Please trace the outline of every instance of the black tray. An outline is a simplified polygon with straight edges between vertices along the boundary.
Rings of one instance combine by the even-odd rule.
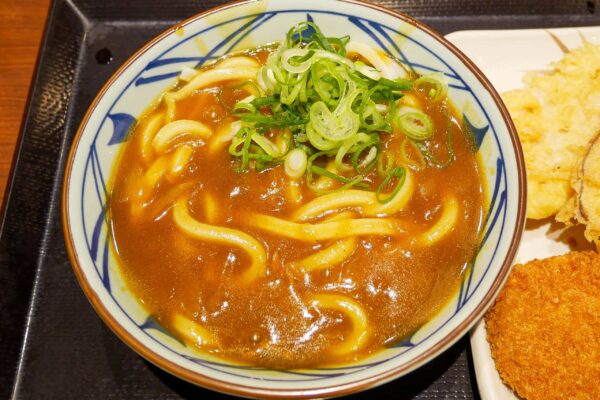
[[[136,50],[159,33],[181,20],[222,3],[218,0],[199,1],[195,0],[55,0],[52,6],[24,121],[14,160],[12,176],[7,189],[0,228],[0,360],[5,365],[0,371],[0,397],[55,399],[142,399],[229,398],[185,383],[149,364],[122,343],[95,314],[76,281],[66,254],[61,227],[61,186],[65,159],[81,118],[97,92],[115,70]],[[595,1],[573,0],[384,0],[377,3],[415,16],[443,33],[467,29],[524,28],[597,25],[600,19],[595,13]],[[410,375],[353,398],[368,398],[471,399],[478,396],[466,337],[435,360]]]

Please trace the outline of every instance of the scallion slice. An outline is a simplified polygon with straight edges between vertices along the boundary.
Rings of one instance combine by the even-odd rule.
[[[403,163],[408,166],[415,170],[421,170],[427,166],[425,158],[419,146],[409,137],[405,137],[402,142],[400,146],[400,158]],[[411,153],[415,154],[416,160],[410,156]]]
[[[449,167],[456,158],[453,148],[452,121],[451,117],[448,115],[446,115],[447,121],[447,137],[446,141],[447,149],[447,160],[444,162],[439,161],[435,155],[422,143],[415,143],[415,144],[423,154],[429,164],[437,168],[443,169]]]
[[[398,128],[402,133],[413,140],[422,141],[431,138],[433,134],[433,123],[430,117],[421,111],[415,110],[413,111],[403,112],[399,112],[395,121]]]
[[[267,155],[273,158],[280,158],[283,154],[278,147],[270,140],[264,136],[258,133],[254,133],[251,137],[253,142],[257,144]]]
[[[306,171],[307,165],[307,154],[301,148],[297,148],[287,153],[284,163],[284,171],[290,178],[297,179],[304,175]]]
[[[402,187],[405,181],[406,177],[406,171],[404,167],[396,167],[389,171],[388,173],[377,189],[376,192],[376,197],[379,202],[383,204],[390,202],[398,193]],[[386,197],[382,197],[382,192],[384,189],[394,178],[398,179],[396,185],[390,194]]]
[[[437,72],[426,75],[419,77],[421,78],[416,79],[414,83],[415,89],[425,94],[431,101],[436,102],[443,100],[446,96],[448,91],[448,83],[446,78],[444,74],[440,72]]]

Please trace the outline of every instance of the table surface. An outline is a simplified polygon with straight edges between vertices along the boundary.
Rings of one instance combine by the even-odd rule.
[[[0,203],[1,205],[10,171],[15,146],[20,130],[40,44],[49,8],[50,0],[0,0],[0,65]]]
[[[196,8],[225,0],[174,0],[170,2],[141,0],[54,0],[58,6],[55,10],[48,48],[59,48],[57,55],[45,53],[36,89],[38,102],[32,102],[25,138],[11,197],[22,201],[12,201],[0,233],[0,291],[4,303],[0,302],[0,359],[9,361],[8,373],[0,374],[0,398],[12,381],[12,363],[16,365],[19,346],[13,345],[23,337],[20,327],[27,316],[27,339],[23,342],[17,398],[125,398],[134,399],[214,398],[215,394],[187,384],[150,365],[119,341],[91,310],[74,277],[66,255],[60,222],[60,191],[55,191],[64,155],[61,151],[73,136],[78,123],[99,87],[132,52],[169,24],[193,13]],[[0,146],[0,202],[4,193],[15,145],[21,125],[50,0],[0,0]],[[445,33],[460,29],[511,28],[581,25],[600,25],[590,1],[578,0],[529,0],[521,2],[489,0],[375,0],[381,4],[400,7]],[[459,344],[414,374],[368,393],[369,398],[470,398],[478,396],[470,385],[473,376],[464,347],[466,342]],[[109,47],[115,56],[115,63],[99,66],[94,56],[103,47]],[[88,15],[93,23],[84,30],[77,22]],[[74,71],[80,73],[83,80],[72,86]],[[65,102],[51,103],[58,96],[64,96]],[[9,332],[13,340],[5,340],[4,332]],[[116,17],[119,23],[110,25]]]
[[[5,221],[0,241],[0,312],[0,358],[11,363],[0,374],[0,399],[12,387],[15,399],[44,398],[78,399],[123,398],[132,399],[229,398],[186,383],[157,369],[128,348],[100,320],[86,300],[75,278],[66,254],[60,220],[61,193],[55,185],[60,185],[66,148],[71,142],[83,114],[102,84],[127,57],[159,32],[176,22],[205,8],[227,0],[172,0],[167,8],[163,0],[54,0],[48,35],[42,45],[43,51],[35,78],[35,91],[26,113],[28,118],[22,129],[23,136]],[[390,398],[435,399],[440,398],[473,399],[475,395],[464,340],[415,374],[368,392],[368,398]],[[97,63],[96,53],[104,47],[111,51],[115,61],[108,64]],[[18,373],[11,374],[13,364]],[[25,320],[25,329],[18,329]]]

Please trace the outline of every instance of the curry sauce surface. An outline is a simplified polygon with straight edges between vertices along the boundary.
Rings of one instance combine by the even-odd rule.
[[[475,254],[483,210],[483,192],[478,163],[470,142],[458,119],[446,104],[430,104],[421,96],[426,112],[434,120],[435,132],[430,144],[438,159],[446,160],[448,115],[450,111],[453,144],[456,160],[447,168],[430,167],[412,172],[416,185],[413,196],[405,208],[395,215],[410,231],[398,237],[358,237],[359,245],[353,255],[342,264],[322,271],[304,273],[290,269],[287,265],[325,247],[328,243],[305,243],[272,235],[248,226],[245,221],[249,211],[287,218],[299,205],[289,201],[286,191],[289,181],[281,165],[262,171],[238,172],[239,162],[228,153],[227,147],[208,155],[206,142],[194,141],[194,157],[181,177],[161,182],[153,194],[156,203],[169,189],[186,182],[191,183],[189,207],[194,219],[247,232],[264,244],[268,258],[267,275],[249,285],[240,281],[239,276],[249,264],[249,257],[240,250],[196,240],[183,234],[174,223],[169,208],[150,221],[132,218],[129,207],[130,187],[149,165],[140,155],[140,132],[155,113],[165,113],[164,105],[158,105],[141,118],[114,171],[110,208],[114,245],[124,277],[133,292],[158,322],[174,333],[173,316],[178,313],[198,323],[217,335],[220,345],[202,349],[235,361],[273,368],[296,368],[318,366],[357,359],[401,340],[434,316],[457,290],[468,263]],[[331,351],[353,328],[345,314],[328,310],[318,310],[306,304],[305,299],[316,292],[347,295],[365,308],[368,317],[369,337],[367,344],[357,353],[335,358]],[[219,101],[219,89],[200,90],[177,104],[175,119],[192,119],[206,124],[215,130],[233,119],[226,106],[248,95],[240,88],[225,88]],[[457,224],[449,235],[431,247],[414,246],[410,240],[433,225],[441,213],[442,199],[451,193],[459,200],[460,212]],[[381,134],[383,147],[398,152],[402,134]],[[302,205],[316,196],[301,179]],[[217,211],[207,217],[205,203],[208,195],[216,199]],[[375,190],[381,181],[374,172],[368,176]],[[257,54],[262,62],[265,54]]]

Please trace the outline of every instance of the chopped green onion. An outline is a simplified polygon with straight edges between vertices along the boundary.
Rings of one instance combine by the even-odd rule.
[[[309,113],[311,124],[317,134],[326,140],[337,142],[347,139],[357,133],[360,121],[358,116],[353,112],[349,106],[349,101],[342,104],[332,113],[328,108],[324,102],[320,101],[312,105]]]
[[[324,176],[328,178],[333,179],[346,184],[352,183],[355,186],[359,187],[368,188],[368,185],[364,184],[359,184],[359,182],[363,180],[363,177],[356,177],[352,179],[333,173],[324,168],[312,165],[310,169],[312,173],[316,173],[316,174]],[[358,182],[354,181],[359,178],[360,178]]]
[[[283,68],[287,71],[293,73],[302,73],[308,70],[312,64],[310,60],[315,51],[310,51],[306,49],[296,48],[293,48],[285,50],[281,53],[281,63]]]
[[[375,130],[386,131],[388,130],[387,125],[388,125],[385,119],[377,109],[376,104],[372,100],[368,100],[367,105],[361,110],[360,117],[361,127],[365,129],[370,132]]]
[[[361,132],[346,140],[339,148],[336,154],[335,161],[336,169],[339,171],[344,171],[351,170],[353,167],[348,166],[343,163],[343,159],[349,151],[353,152],[357,150],[357,144],[364,143],[369,141],[372,139],[366,134]]]
[[[369,172],[376,164],[376,159],[379,152],[378,151],[376,146],[378,142],[371,141],[358,146],[357,150],[353,153],[352,160],[352,164],[355,171],[359,174],[363,175]],[[358,160],[364,150],[368,148],[369,152],[363,161],[359,164]],[[361,167],[365,168],[361,171],[360,169]],[[375,150],[373,153],[373,149]]]
[[[313,162],[320,157],[325,156],[330,156],[330,153],[323,151],[314,154],[309,157],[307,161],[307,168],[306,172],[307,176],[307,185],[310,189],[319,194],[329,193],[347,189],[354,186],[359,188],[368,189],[369,187],[366,183],[362,182],[365,178],[361,176],[357,176],[351,179],[336,174],[318,166],[313,165]],[[313,182],[313,173],[314,173],[345,184],[336,190],[330,191],[323,190],[317,187]]]
[[[276,117],[260,114],[241,114],[240,119],[244,122],[249,122],[254,123],[263,127],[283,127],[290,126],[303,125],[310,121],[307,117],[297,117],[293,116],[289,117]]]
[[[402,142],[400,146],[400,157],[402,162],[416,170],[420,170],[426,167],[427,164],[423,154],[419,146],[409,137],[405,137]],[[413,149],[412,153],[416,154],[417,160],[414,160],[409,154],[410,151],[409,146]]]
[[[377,174],[382,180],[390,171],[393,168],[395,159],[394,154],[390,152],[383,152],[381,156],[377,159]],[[411,139],[406,139],[409,140]]]
[[[414,83],[415,89],[425,94],[431,101],[436,102],[443,100],[446,96],[448,91],[448,83],[446,78],[444,74],[440,72],[437,72],[426,75],[419,77],[421,78],[416,79]]]
[[[452,121],[449,115],[447,115],[447,149],[448,159],[444,162],[439,161],[435,156],[426,146],[421,143],[415,143],[415,144],[423,154],[427,160],[429,164],[435,167],[440,169],[447,168],[456,158],[453,148],[452,123]]]
[[[265,97],[262,97],[252,100],[252,104],[256,107],[261,107],[279,103],[279,96],[269,96]]]
[[[253,142],[254,142],[269,156],[273,158],[278,158],[283,155],[280,150],[272,141],[258,133],[254,133],[251,137]]]
[[[279,150],[280,154],[284,155],[288,153],[292,147],[292,136],[291,132],[289,128],[284,128],[282,132],[276,139],[276,144]]]
[[[420,141],[428,139],[433,135],[433,123],[430,117],[418,110],[403,112],[399,112],[396,118],[396,125],[403,134],[412,139]]]
[[[238,150],[243,143],[245,143],[245,137],[234,137],[229,147],[229,153],[234,156],[238,157],[242,157],[243,152],[242,150]]]
[[[449,165],[453,158],[451,121],[448,126],[448,162],[440,163],[428,147],[435,127],[431,118],[421,110],[404,106],[399,108],[398,100],[410,92],[419,92],[432,102],[442,101],[447,95],[448,85],[444,74],[436,73],[418,77],[414,71],[408,71],[406,78],[387,79],[375,68],[360,60],[355,61],[346,57],[346,47],[350,37],[331,38],[324,35],[316,24],[310,21],[300,23],[289,30],[283,43],[270,53],[265,63],[258,71],[254,88],[248,87],[250,96],[227,108],[244,125],[232,140],[229,151],[232,156],[240,159],[241,170],[254,169],[259,171],[282,163],[286,174],[294,180],[306,175],[307,185],[318,193],[325,192],[313,182],[313,176],[318,175],[339,182],[337,191],[353,187],[375,190],[375,185],[368,176],[376,167],[381,183],[375,192],[379,202],[388,202],[397,194],[405,179],[405,167],[418,169],[433,165],[439,168]],[[400,167],[396,167],[394,155],[382,145],[383,134],[394,134],[394,128],[405,135],[400,148]],[[388,196],[381,193],[394,180],[399,181]],[[334,159],[335,170],[325,169],[321,163],[326,157],[329,164]],[[320,165],[313,165],[318,158]]]
[[[242,161],[241,170],[246,170],[248,166],[249,162],[249,152],[251,141],[251,134],[247,133],[244,139],[243,145],[241,153],[242,153]]]
[[[244,102],[240,101],[241,102],[236,103],[230,112],[235,113],[239,113],[243,112],[254,113],[256,112],[256,108],[252,103],[248,102]]]
[[[287,153],[284,163],[284,170],[286,174],[291,178],[296,179],[300,178],[306,172],[307,164],[307,154],[301,149],[297,148]]]
[[[382,76],[380,71],[360,61],[355,61],[355,66],[356,70],[364,76],[372,80],[376,81],[380,80]]]
[[[270,157],[265,155],[259,154],[252,154],[251,152],[250,157],[251,159],[255,160],[254,169],[259,172],[278,165],[282,162],[279,160],[274,160]]]
[[[306,134],[309,141],[312,146],[319,150],[324,151],[332,150],[338,146],[338,142],[330,140],[325,138],[317,132],[311,121],[306,127]]]
[[[411,90],[413,86],[413,82],[407,79],[399,78],[395,80],[391,80],[386,78],[382,78],[377,82],[380,84],[388,87],[394,90],[403,91],[409,91]]]
[[[406,179],[406,172],[404,167],[397,167],[389,171],[387,175],[376,190],[376,197],[379,202],[383,204],[390,202],[399,192],[404,183]],[[384,188],[388,185],[393,178],[397,178],[397,182],[396,185],[390,194],[386,197],[382,198],[382,192]]]
[[[380,152],[378,146],[371,146],[366,156],[355,169],[358,173],[362,174],[366,174],[372,170],[376,165],[379,158]],[[358,152],[355,152],[354,158]],[[364,168],[361,172],[360,168]]]

